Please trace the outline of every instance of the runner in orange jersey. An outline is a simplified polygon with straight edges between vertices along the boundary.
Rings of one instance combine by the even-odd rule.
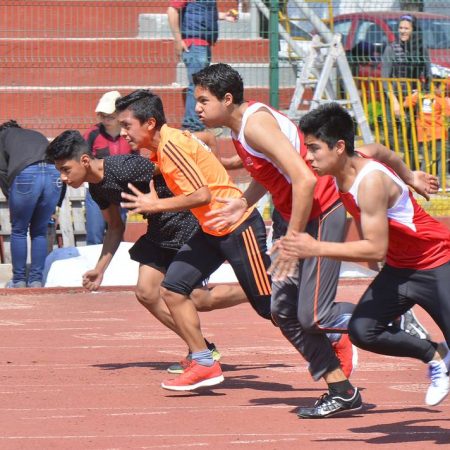
[[[162,295],[178,328],[192,353],[192,358],[184,372],[174,380],[163,381],[162,385],[164,389],[183,391],[218,384],[224,380],[219,363],[214,361],[202,335],[198,314],[189,296],[196,285],[215,271],[226,260],[230,263],[253,308],[264,318],[270,319],[271,282],[266,272],[271,262],[266,252],[266,238],[265,225],[259,213],[252,207],[248,208],[242,217],[230,226],[219,229],[206,227],[207,213],[223,206],[216,198],[241,198],[246,201],[238,187],[234,185],[224,168],[206,145],[187,132],[167,127],[161,98],[147,90],[138,90],[116,101],[116,105],[122,129],[121,134],[129,142],[140,148],[150,149],[151,158],[158,166],[169,188],[175,196],[170,198],[159,198],[153,188],[147,195],[130,185],[133,195],[123,193],[124,206],[137,213],[149,214],[189,210],[197,217],[201,228],[179,251],[169,267],[162,284]]]

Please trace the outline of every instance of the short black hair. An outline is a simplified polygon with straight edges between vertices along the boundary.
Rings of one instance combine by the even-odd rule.
[[[147,89],[139,89],[123,97],[117,99],[115,104],[116,106],[116,111],[119,113],[128,109],[133,112],[134,116],[139,120],[141,124],[153,117],[156,122],[156,128],[160,129],[166,122],[162,101],[160,97]]]
[[[350,156],[354,154],[355,126],[353,119],[348,111],[335,102],[323,104],[312,110],[300,119],[299,124],[299,128],[304,135],[311,135],[327,144],[330,149],[334,147],[339,140],[344,140],[346,152]]]
[[[0,132],[8,128],[21,128],[21,127],[17,122],[17,121],[11,119],[11,120],[5,122],[1,124],[0,125]]]
[[[46,159],[53,162],[60,160],[79,160],[83,154],[87,154],[90,158],[94,158],[85,140],[78,130],[66,130],[59,135],[47,146],[46,153]]]
[[[225,96],[225,94],[230,93],[233,97],[233,104],[241,105],[244,101],[244,90],[243,81],[241,75],[234,69],[230,65],[222,63],[216,63],[218,64],[213,64],[201,70],[193,75],[193,79],[194,85],[207,89],[216,97],[221,101]]]

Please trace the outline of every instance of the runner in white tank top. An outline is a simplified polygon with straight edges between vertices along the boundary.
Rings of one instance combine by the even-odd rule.
[[[404,183],[390,170],[380,164],[361,157],[354,151],[353,121],[347,112],[336,104],[328,104],[311,111],[300,120],[300,128],[304,133],[308,153],[307,158],[318,174],[334,176],[345,206],[361,226],[362,240],[343,243],[319,241],[304,233],[282,239],[280,247],[283,254],[305,258],[317,256],[350,261],[379,260],[387,259],[384,267],[375,278],[357,305],[349,324],[349,335],[354,344],[364,349],[392,356],[416,358],[428,364],[431,382],[424,401],[429,405],[436,405],[445,398],[449,390],[448,364],[445,360],[450,358],[447,346],[425,339],[419,339],[390,324],[399,316],[417,303],[429,313],[441,330],[450,345],[450,231],[426,213],[416,202]],[[420,173],[413,176],[403,163],[399,162],[398,171],[403,174],[402,178],[422,182],[421,192],[434,191],[437,187],[435,177]],[[340,401],[343,408],[350,409],[348,400],[337,399],[330,395],[314,408],[306,408],[299,414],[308,417],[320,417],[320,410]]]

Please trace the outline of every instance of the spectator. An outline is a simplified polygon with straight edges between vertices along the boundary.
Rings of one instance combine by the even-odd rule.
[[[409,13],[400,17],[398,28],[398,39],[386,46],[381,59],[381,77],[386,78],[406,78],[417,81],[409,83],[409,91],[416,89],[421,79],[428,86],[431,76],[430,60],[427,49],[423,46],[422,33],[415,17]],[[387,97],[387,121],[391,126],[388,131],[389,135],[388,146],[400,152],[410,151],[409,141],[411,137],[410,133],[411,121],[407,115],[403,117],[403,102],[408,93],[408,82],[392,83],[385,82],[384,87]],[[405,126],[403,130],[400,120],[402,116],[405,121]],[[394,137],[397,133],[397,145]]]
[[[211,46],[215,44],[218,38],[218,20],[226,20],[234,23],[238,18],[237,10],[230,10],[225,13],[218,13],[216,0],[170,0],[167,12],[169,24],[175,41],[175,50],[177,57],[181,57],[186,67],[189,81],[186,97],[185,113],[182,124],[182,128],[192,131],[200,131],[205,128],[199,119],[195,111],[195,99],[193,94],[194,88],[192,78],[193,74],[208,66],[211,61]]]
[[[449,155],[450,150],[448,142],[448,131],[446,127],[447,120],[450,115],[450,99],[446,94],[446,86],[441,83],[436,83],[435,87],[431,92],[415,91],[404,100],[404,108],[412,107],[415,112],[415,118],[417,134],[417,140],[419,144],[419,155],[423,158],[425,149],[431,157],[431,160],[428,167],[424,167],[427,172],[430,168],[436,174],[439,170],[440,155],[445,147],[446,150],[444,155]],[[436,153],[436,157],[433,157],[432,149],[435,148]]]
[[[427,86],[431,77],[430,61],[427,48],[423,46],[422,33],[414,16],[408,14],[400,17],[398,30],[399,36],[398,40],[387,45],[382,57],[382,78],[404,78],[417,80],[411,85],[411,89],[417,89],[419,81],[424,80]],[[393,103],[394,112],[396,116],[400,115],[401,108],[400,97],[405,97],[408,91],[406,83],[401,83],[401,91],[394,92],[390,99]],[[388,92],[387,85],[384,90]]]
[[[8,201],[11,224],[11,253],[13,277],[6,285],[7,288],[42,287],[42,281],[44,265],[47,254],[47,227],[59,199],[61,191],[61,183],[58,172],[53,164],[45,162],[45,153],[48,142],[47,138],[39,132],[22,128],[14,119],[0,125],[0,186]],[[31,237],[31,262],[28,277],[26,267],[28,253],[27,242],[28,229]]]
[[[428,51],[423,45],[422,34],[414,15],[408,14],[400,17],[398,28],[399,39],[387,45],[382,55],[381,74],[383,78],[411,79],[409,87],[407,82],[393,83],[391,90],[388,82],[384,82],[384,90],[387,94],[387,105],[388,123],[397,125],[389,131],[389,147],[401,152],[410,152],[410,160],[412,161],[411,149],[409,144],[410,136],[411,121],[407,114],[404,118],[405,122],[404,130],[399,120],[403,115],[403,102],[408,93],[417,88],[421,79],[427,86],[431,77],[430,61]],[[399,148],[395,144],[394,133],[396,127],[397,132]]]
[[[87,141],[90,152],[97,158],[101,159],[106,156],[117,155],[123,155],[132,153],[131,147],[125,139],[120,136],[120,127],[115,109],[115,101],[122,95],[117,91],[108,91],[100,99],[95,110],[99,122],[85,133],[83,137]],[[86,189],[85,207],[86,211],[86,241],[87,245],[102,244],[106,227],[106,223],[103,218],[100,208],[92,198],[88,190]],[[122,220],[126,223],[127,210],[123,209],[121,211]]]

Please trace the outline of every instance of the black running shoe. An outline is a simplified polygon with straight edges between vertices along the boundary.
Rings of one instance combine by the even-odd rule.
[[[313,419],[328,417],[343,412],[354,411],[359,410],[362,406],[362,400],[358,389],[356,387],[353,396],[349,398],[345,398],[337,394],[325,393],[318,399],[313,408],[299,408],[297,414],[300,418]]]
[[[415,315],[412,309],[410,309],[403,314],[400,318],[400,322],[399,325],[401,329],[412,336],[422,339],[429,339],[430,335],[426,329],[419,321]]]

